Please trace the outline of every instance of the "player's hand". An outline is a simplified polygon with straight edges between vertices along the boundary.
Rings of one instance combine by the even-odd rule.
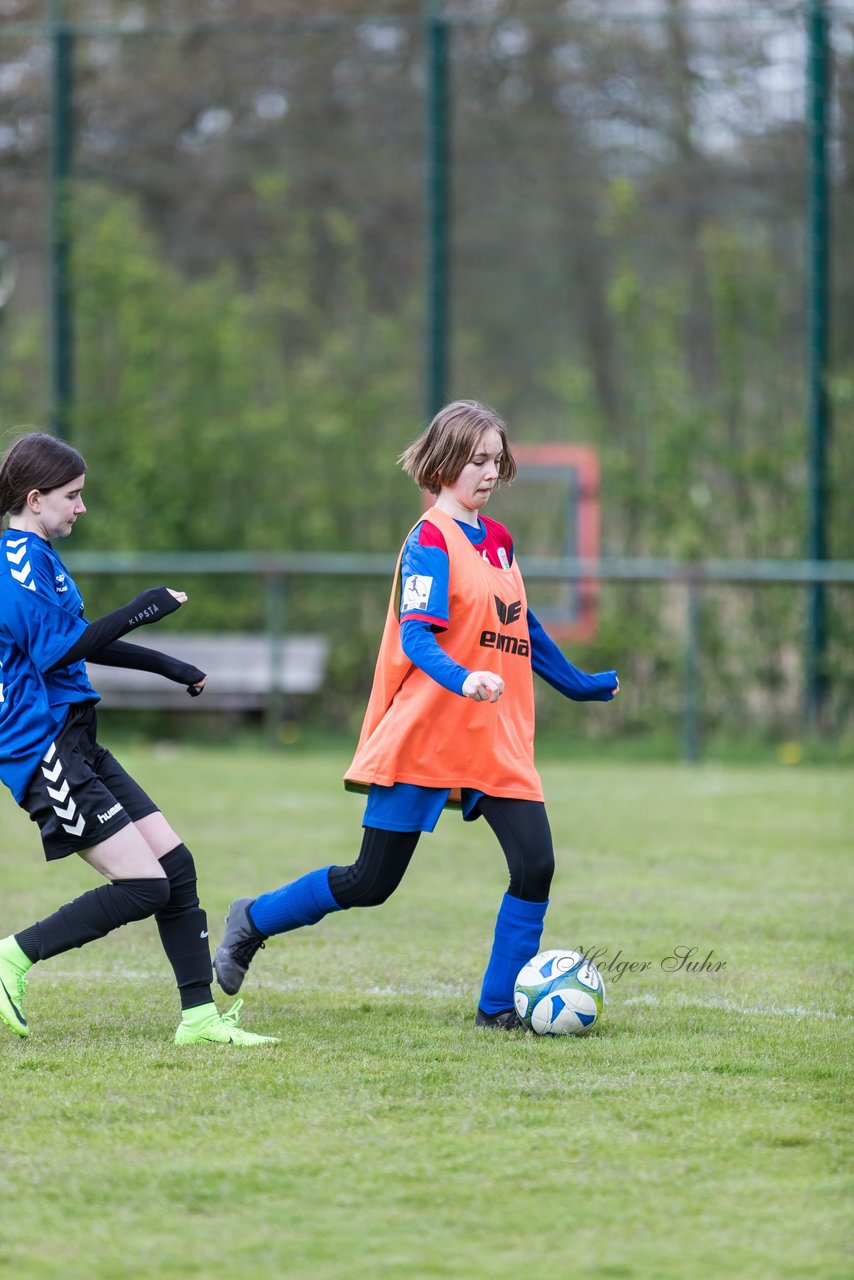
[[[620,691],[620,687],[619,678],[615,677],[616,681],[616,685],[612,690],[612,696],[616,696]]]
[[[198,681],[198,682],[187,685],[187,693],[192,697],[196,697],[201,694],[206,684],[207,677],[205,677]]]
[[[188,595],[184,592],[174,590],[170,588],[167,588],[170,594],[181,604],[187,603]]]
[[[462,695],[475,701],[485,701],[496,702],[504,691],[504,681],[494,673],[489,671],[476,671],[469,674],[463,684]]]

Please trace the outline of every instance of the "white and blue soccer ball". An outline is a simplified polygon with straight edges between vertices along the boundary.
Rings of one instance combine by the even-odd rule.
[[[514,1001],[517,1014],[526,1027],[539,1035],[581,1035],[590,1032],[598,1023],[602,1015],[605,997],[604,982],[598,969],[583,953],[572,950],[551,949],[540,953],[527,962],[517,976],[514,992]]]

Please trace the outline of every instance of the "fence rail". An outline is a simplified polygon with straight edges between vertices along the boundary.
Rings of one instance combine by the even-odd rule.
[[[809,587],[822,583],[854,587],[854,561],[738,560],[677,561],[664,558],[603,557],[594,561],[573,557],[533,557],[525,560],[524,568],[527,581],[668,583],[684,588],[685,632],[682,721],[682,760],[696,764],[701,757],[702,676],[700,655],[702,625],[701,596],[704,585],[723,584],[750,586],[774,584]],[[280,651],[286,632],[287,594],[291,580],[310,577],[388,578],[394,569],[395,555],[383,554],[290,552],[277,554],[194,552],[79,552],[68,556],[69,566],[75,574],[107,575],[138,574],[256,575],[266,582],[268,631],[271,653]],[[281,690],[273,686],[266,706],[267,723],[271,741],[275,741],[282,707]]]
[[[750,560],[674,560],[665,558],[608,556],[597,558],[535,556],[525,558],[525,577],[548,581],[652,581],[676,583],[815,583],[854,584],[854,560],[821,561],[782,559]],[[67,555],[68,562],[77,572],[97,574],[177,572],[204,574],[257,574],[263,576],[387,576],[395,566],[395,555],[387,553],[294,552],[274,553],[226,552],[78,552]]]

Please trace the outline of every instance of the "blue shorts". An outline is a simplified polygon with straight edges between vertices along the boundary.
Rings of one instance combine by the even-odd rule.
[[[433,832],[451,793],[450,788],[434,788],[405,783],[396,783],[389,787],[371,784],[362,825],[385,830],[408,832],[416,831]],[[462,789],[462,811],[464,820],[473,821],[480,816],[477,806],[482,792],[469,789]]]

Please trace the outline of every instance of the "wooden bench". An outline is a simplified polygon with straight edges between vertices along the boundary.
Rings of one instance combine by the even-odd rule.
[[[150,633],[137,630],[129,639],[132,644],[145,645],[182,659],[207,672],[208,681],[202,696],[192,699],[182,686],[151,673],[88,663],[89,678],[94,688],[103,696],[102,708],[205,710],[267,710],[284,697],[309,694],[322,687],[330,645],[325,635],[289,635],[277,641],[266,634],[232,634]]]

